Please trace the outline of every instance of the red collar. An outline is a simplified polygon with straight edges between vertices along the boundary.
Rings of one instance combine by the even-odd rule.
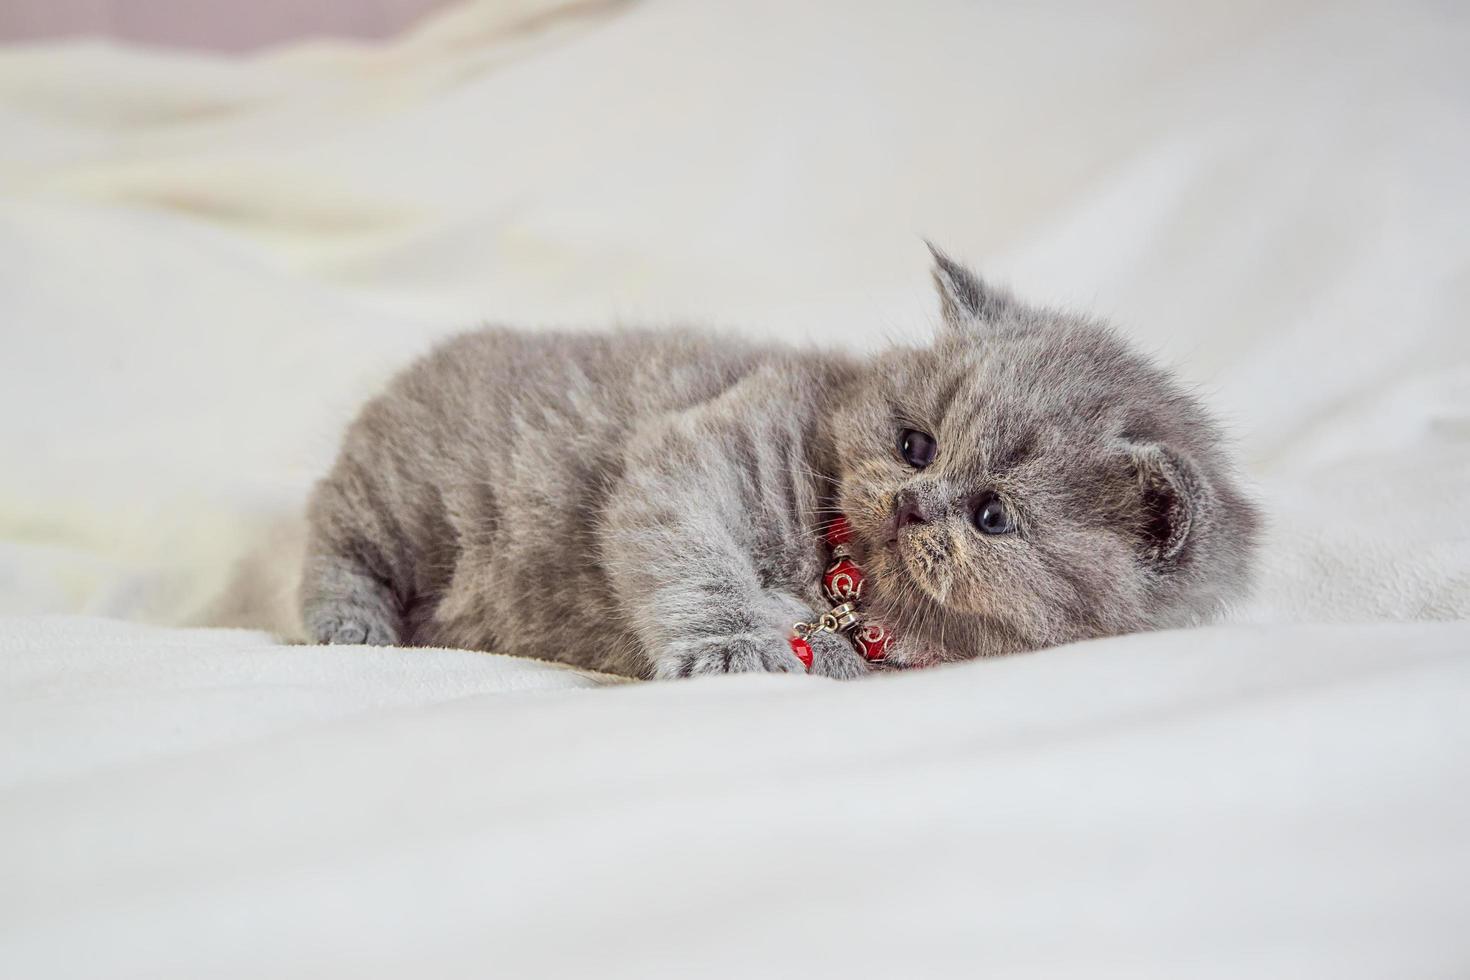
[[[793,634],[789,639],[792,650],[810,671],[813,656],[808,637],[821,632],[844,633],[868,662],[883,662],[893,638],[886,628],[876,622],[862,622],[861,601],[864,573],[851,556],[847,546],[851,538],[851,529],[845,517],[839,516],[829,522],[824,532],[824,538],[833,555],[823,574],[823,594],[833,607],[814,622],[800,622],[793,625]]]

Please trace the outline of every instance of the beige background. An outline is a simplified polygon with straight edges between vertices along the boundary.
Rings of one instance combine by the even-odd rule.
[[[1470,264],[1470,4],[1315,0],[637,0],[476,0],[444,10],[401,39],[231,58],[93,44],[0,50],[0,978],[292,979],[322,977],[870,978],[937,977],[1470,977],[1465,885],[1470,875]],[[1198,386],[1235,435],[1271,521],[1269,564],[1247,625],[1141,635],[845,685],[770,675],[579,691],[543,666],[465,652],[284,646],[259,631],[184,629],[247,554],[284,573],[294,567],[267,530],[296,516],[358,401],[433,340],[477,322],[583,326],[685,322],[860,351],[934,327],[925,235],[1028,298],[1103,314]]]
[[[326,36],[377,38],[393,35],[427,12],[453,1],[449,0],[243,0],[5,0],[0,5],[0,43],[82,36],[110,36],[139,43],[232,51],[244,51],[299,37]]]

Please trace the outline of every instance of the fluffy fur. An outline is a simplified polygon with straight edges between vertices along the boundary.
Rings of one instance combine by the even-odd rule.
[[[1105,326],[1086,318],[1024,305],[936,251],[934,268],[945,324],[931,343],[863,358],[774,347],[693,332],[524,333],[494,328],[459,336],[406,370],[355,420],[333,469],[314,493],[301,605],[307,630],[317,642],[457,646],[526,655],[645,677],[745,671],[802,671],[787,642],[791,624],[822,610],[820,525],[840,510],[852,523],[856,553],[867,572],[866,607],[898,634],[889,666],[913,666],[1030,649],[1074,639],[1203,622],[1245,589],[1257,531],[1257,514],[1238,488],[1218,430],[1195,399]],[[844,637],[814,637],[814,673],[850,678],[869,669]],[[933,434],[939,448],[932,465],[918,471],[905,462],[898,445],[905,428]],[[974,522],[978,502],[1000,499],[1016,523],[1011,534],[982,535]]]

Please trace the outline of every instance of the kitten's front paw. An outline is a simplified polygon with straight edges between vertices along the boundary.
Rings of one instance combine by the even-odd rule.
[[[829,633],[820,633],[808,638],[813,650],[813,661],[810,673],[837,679],[852,679],[869,673],[871,668],[848,637]]]
[[[656,675],[663,678],[751,672],[790,673],[806,673],[806,667],[793,651],[785,638],[775,634],[738,634],[729,637],[702,638],[673,645],[656,664]]]

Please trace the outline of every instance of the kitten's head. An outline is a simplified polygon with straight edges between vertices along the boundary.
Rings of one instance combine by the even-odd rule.
[[[853,528],[853,547],[868,576],[864,599],[873,615],[891,625],[900,640],[890,657],[898,667],[1037,648],[1075,639],[1203,622],[1246,589],[1258,526],[1257,513],[1238,488],[1220,432],[1196,399],[1104,325],[1084,317],[1024,305],[935,250],[935,273],[945,324],[930,347],[880,353],[831,416],[840,507]]]

